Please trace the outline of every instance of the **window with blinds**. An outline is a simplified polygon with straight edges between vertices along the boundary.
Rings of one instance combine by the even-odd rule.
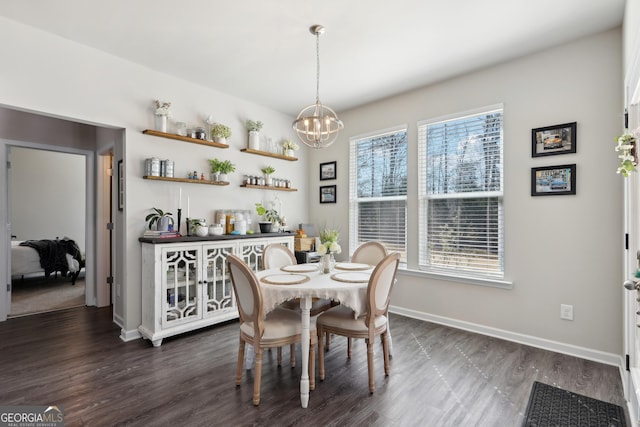
[[[482,278],[504,278],[503,221],[503,110],[502,105],[443,119],[429,120],[418,123],[419,167],[419,267],[430,272]]]
[[[407,188],[407,131],[406,126],[378,132],[372,135],[350,138],[350,190],[350,212],[349,231],[351,252],[363,242],[378,241],[385,245],[387,250],[401,253],[401,262],[406,262]]]

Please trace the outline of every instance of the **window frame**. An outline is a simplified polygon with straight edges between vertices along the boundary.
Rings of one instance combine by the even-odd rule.
[[[489,284],[501,287],[512,287],[509,282],[504,281],[505,275],[504,255],[505,251],[504,226],[505,222],[504,215],[504,107],[501,103],[417,122],[418,140],[418,249],[418,270],[434,277],[451,277],[458,281],[462,281],[485,285]],[[428,151],[428,138],[429,126],[449,122],[461,121],[467,118],[497,113],[501,113],[500,122],[500,136],[499,159],[500,174],[499,189],[491,191],[473,191],[465,192],[428,194],[427,168],[429,164]],[[428,215],[431,201],[451,199],[458,200],[470,198],[477,199],[497,199],[497,219],[498,223],[496,227],[498,248],[497,253],[497,267],[496,271],[469,268],[434,266],[429,263],[429,241],[428,231],[429,219]]]
[[[404,211],[405,215],[404,222],[404,238],[402,243],[405,249],[401,253],[401,257],[400,262],[402,266],[406,266],[407,259],[406,258],[408,243],[407,239],[408,233],[408,199],[409,193],[407,188],[404,195],[383,196],[371,197],[358,197],[358,187],[357,148],[359,142],[401,132],[405,132],[407,158],[406,163],[407,170],[406,173],[407,182],[409,178],[408,164],[409,156],[408,124],[404,124],[384,129],[378,130],[355,136],[349,138],[349,251],[351,255],[356,248],[365,241],[360,242],[360,231],[358,228],[358,221],[361,203],[386,201],[390,202],[399,201],[404,201]],[[389,250],[395,250],[388,247]]]

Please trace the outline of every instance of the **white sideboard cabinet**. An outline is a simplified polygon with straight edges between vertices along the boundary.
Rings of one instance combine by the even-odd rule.
[[[139,328],[141,335],[152,342],[154,347],[159,347],[164,338],[229,320],[237,318],[238,314],[230,278],[227,269],[226,256],[231,253],[241,257],[255,272],[262,268],[262,251],[265,246],[272,243],[280,243],[293,250],[294,236],[278,233],[240,236],[181,237],[169,239],[155,238],[139,238],[142,245],[142,323]]]

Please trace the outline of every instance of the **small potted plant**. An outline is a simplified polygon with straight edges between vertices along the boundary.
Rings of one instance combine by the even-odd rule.
[[[226,139],[232,135],[231,129],[227,126],[222,124],[214,124],[211,129],[211,136],[213,141],[226,144]]]
[[[294,157],[294,151],[298,150],[300,148],[299,147],[296,143],[289,139],[285,139],[282,143],[283,153],[286,156],[290,157]]]
[[[211,172],[210,177],[211,181],[219,181],[220,179],[220,166],[219,166],[221,162],[219,159],[215,158],[216,159],[209,159],[210,168]]]
[[[227,175],[235,171],[236,170],[235,165],[229,160],[219,161],[218,167],[220,174],[219,180],[222,181],[226,181],[227,179]]]
[[[259,145],[260,137],[259,133],[264,124],[260,121],[246,120],[245,125],[249,133],[249,148],[255,150],[259,150]]]
[[[172,216],[171,218],[172,213],[164,211],[156,207],[152,208],[152,212],[145,217],[145,221],[148,222],[148,229],[152,231],[154,224],[157,231],[169,231],[169,225],[172,226],[174,222]]]
[[[208,234],[208,228],[206,224],[206,220],[197,218],[189,219],[189,228],[190,234],[195,234],[196,236],[203,237]]]
[[[281,218],[277,210],[273,209],[268,209],[261,204],[263,203],[256,203],[256,212],[264,219],[261,221],[259,221],[259,225],[261,233],[268,233],[272,231],[272,227],[281,222]]]
[[[274,170],[276,169],[271,166],[267,166],[261,169],[261,170],[265,176],[265,182],[267,186],[271,186],[272,185],[272,181],[271,174],[272,174],[276,171]]]

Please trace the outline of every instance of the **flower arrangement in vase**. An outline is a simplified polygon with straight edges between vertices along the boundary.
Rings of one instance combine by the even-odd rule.
[[[263,123],[260,121],[246,120],[245,125],[249,133],[249,148],[255,150],[259,150],[260,142],[260,135],[259,133],[263,126]]]
[[[617,144],[614,151],[621,153],[617,156],[620,160],[620,164],[616,172],[626,178],[632,172],[636,171],[637,161],[637,142],[640,137],[640,127],[630,132],[628,131],[617,137],[616,140]]]
[[[214,124],[211,128],[210,134],[212,138],[215,142],[226,143],[226,139],[230,138],[232,134],[231,130],[228,126],[221,124]]]
[[[298,150],[300,148],[299,147],[296,143],[289,139],[285,139],[282,143],[283,153],[286,156],[290,157],[294,157],[294,151]]]
[[[321,255],[320,267],[323,273],[329,273],[335,264],[334,254],[341,254],[341,248],[339,244],[339,232],[334,229],[325,229],[320,234],[320,244],[316,249],[319,255]]]
[[[155,127],[158,131],[167,133],[167,124],[168,118],[170,114],[170,109],[171,103],[164,101],[154,100],[155,109],[154,113],[155,119]]]

